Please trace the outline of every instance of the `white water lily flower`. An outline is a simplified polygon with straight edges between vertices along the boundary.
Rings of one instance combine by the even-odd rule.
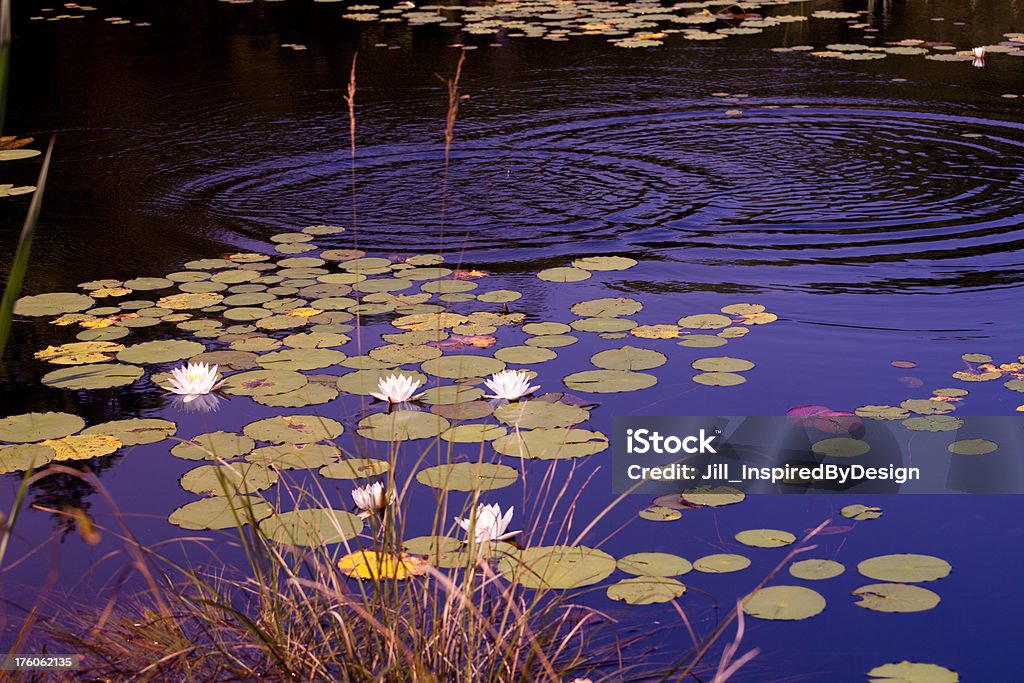
[[[183,402],[188,403],[200,396],[208,394],[223,385],[218,369],[218,365],[209,365],[205,363],[190,363],[172,370],[168,385],[162,387],[172,393],[184,396]]]
[[[977,68],[981,68],[985,66],[986,47],[976,47],[972,49],[974,59],[972,65]]]
[[[541,387],[537,386],[530,386],[528,374],[521,370],[507,370],[493,374],[485,383],[486,387],[495,393],[484,395],[488,398],[499,398],[511,401],[532,393]]]
[[[394,490],[390,490],[385,493],[384,486],[380,481],[360,487],[354,488],[351,494],[357,508],[363,512],[360,516],[368,516],[382,510],[388,505],[394,502],[395,498]]]
[[[379,392],[370,392],[370,395],[382,401],[386,401],[390,403],[402,403],[419,398],[413,395],[416,389],[423,382],[410,376],[402,375],[392,375],[386,378],[380,378],[378,385]]]
[[[503,517],[499,504],[489,505],[479,504],[475,516],[475,523],[472,515],[467,518],[455,518],[456,522],[468,535],[472,535],[478,544],[487,541],[499,541],[511,538],[518,534],[521,530],[509,532],[507,530],[513,516],[514,506],[510,506]]]

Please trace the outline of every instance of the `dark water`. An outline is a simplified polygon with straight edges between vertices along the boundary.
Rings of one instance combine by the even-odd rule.
[[[621,50],[596,37],[566,41],[472,39],[463,75],[463,101],[445,187],[443,135],[446,95],[435,74],[451,75],[458,57],[452,29],[344,23],[336,4],[111,3],[99,12],[152,23],[151,27],[115,26],[95,17],[79,22],[28,22],[36,8],[17,8],[7,131],[43,136],[56,131],[58,146],[27,287],[30,293],[70,289],[85,280],[159,275],[180,269],[183,262],[236,250],[266,250],[268,236],[319,222],[347,226],[349,233],[319,243],[388,254],[444,251],[449,260],[495,272],[493,284],[520,290],[531,320],[570,320],[569,305],[612,292],[644,300],[640,323],[664,322],[738,301],[758,301],[781,317],[727,350],[758,364],[744,385],[718,391],[689,382],[689,362],[705,353],[674,347],[657,387],[639,394],[603,396],[592,427],[606,432],[616,414],[780,414],[798,404],[824,404],[840,410],[925,396],[948,385],[963,353],[985,352],[1006,363],[1022,353],[1019,303],[1024,275],[1024,59],[994,53],[985,69],[900,55],[873,62],[844,62],[768,50],[775,46],[861,41],[863,34],[835,21],[790,25],[710,44],[672,40],[652,50]],[[871,666],[904,659],[937,663],[959,671],[964,681],[1012,681],[1022,661],[1007,637],[1016,630],[1013,614],[1024,530],[1016,497],[879,497],[885,518],[824,539],[813,555],[844,561],[848,572],[820,587],[831,603],[822,616],[796,624],[750,623],[746,644],[764,651],[739,679],[858,681]],[[30,354],[50,341],[30,325],[18,330],[0,389],[3,415],[48,407],[79,412],[91,423],[119,417],[168,415],[185,435],[231,428],[277,411],[258,407],[206,416],[167,412],[152,385],[80,397],[37,387],[43,368]],[[737,550],[731,535],[752,525],[802,531],[858,498],[754,496],[741,506],[692,515],[670,525],[636,521],[607,547],[614,554],[661,549],[688,557]],[[909,38],[951,42],[962,50],[1024,29],[1024,14],[1009,2],[869,3],[878,43]],[[189,464],[169,457],[165,442],[111,459],[101,477],[145,541],[173,537],[167,513],[189,498],[175,483]],[[891,552],[921,552],[949,559],[955,571],[933,587],[944,599],[935,611],[905,615],[878,614],[854,606],[847,593],[863,583],[853,568],[863,558]],[[8,573],[5,586],[33,586],[39,569],[55,562],[65,580],[100,586],[121,562],[70,537],[57,550],[43,549]],[[637,267],[566,287],[542,283],[533,273],[590,254],[622,254],[641,260]],[[753,568],[735,575],[697,577],[724,609],[781,559],[781,551],[757,551]],[[356,49],[359,53],[355,214],[343,88]],[[960,411],[980,415],[1012,415],[1020,394],[981,384]],[[538,367],[545,389],[556,390],[575,362],[610,344],[586,335],[563,359]],[[52,517],[35,511],[19,523],[16,557],[53,531]],[[87,491],[73,488],[33,492],[43,504],[84,498],[103,522],[106,507]],[[665,624],[667,651],[687,640],[674,612],[651,606],[642,616]],[[2,239],[12,246],[28,199],[3,199]],[[694,593],[685,598],[705,627],[716,618],[712,598]],[[611,484],[603,470],[584,506],[604,507]],[[648,500],[623,503],[609,518],[608,530],[630,519]],[[351,396],[323,408],[326,414],[352,414],[359,402]],[[862,9],[862,3],[812,2],[809,9]],[[18,483],[10,476],[3,484],[4,509]],[[894,358],[918,362],[911,372],[890,367]],[[278,47],[290,41],[309,46],[300,53]],[[923,384],[915,390],[899,381],[908,374]],[[747,95],[728,103],[715,92]]]

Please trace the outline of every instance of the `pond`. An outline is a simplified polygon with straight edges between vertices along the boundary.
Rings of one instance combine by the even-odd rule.
[[[618,558],[647,551],[688,559],[735,553],[751,560],[742,571],[674,573],[687,590],[678,600],[699,632],[709,632],[785,558],[789,548],[753,547],[734,538],[745,529],[785,530],[798,537],[832,519],[805,557],[839,561],[846,571],[826,580],[799,579],[783,568],[771,583],[815,589],[827,603],[821,614],[789,621],[747,617],[740,651],[760,650],[731,681],[866,680],[872,668],[905,660],[944,666],[966,681],[1010,680],[1022,661],[1007,643],[1024,527],[1016,495],[749,495],[737,504],[651,511],[653,495],[612,493],[612,419],[625,416],[784,416],[804,405],[870,416],[869,406],[890,406],[889,419],[933,415],[999,417],[1022,429],[1020,292],[1024,281],[1024,13],[1008,3],[806,1],[724,7],[724,3],[476,2],[452,9],[324,2],[186,2],[15,7],[5,134],[57,139],[23,295],[76,291],[81,297],[21,306],[0,372],[0,416],[53,411],[78,415],[90,426],[132,418],[167,420],[135,446],[123,439],[106,455],[65,464],[93,469],[119,513],[86,482],[64,474],[33,484],[3,562],[8,606],[0,641],[11,647],[39,591],[87,605],[93,592],[111,590],[125,564],[120,522],[148,547],[184,536],[213,538],[199,552],[186,543],[161,546],[175,559],[245,563],[235,535],[167,522],[216,480],[186,475],[207,456],[171,454],[179,440],[219,431],[242,434],[236,456],[261,445],[268,498],[290,510],[294,491],[323,491],[338,510],[349,509],[353,477],[317,470],[338,456],[286,466],[267,446],[287,440],[251,424],[280,415],[323,416],[305,427],[351,454],[394,461],[410,537],[432,534],[441,499],[448,527],[473,495],[439,493],[413,474],[449,460],[495,462],[514,469],[510,485],[480,492],[480,502],[514,506],[523,550],[575,540]],[[859,606],[851,592],[888,573],[857,570],[867,558],[906,553],[942,558],[953,571],[923,585],[942,601],[917,613],[888,614]],[[606,596],[606,587],[632,575],[620,568],[577,598],[631,629],[658,631],[629,661],[668,662],[691,645],[687,628],[672,603],[629,606]],[[222,365],[226,396],[209,412],[170,399],[159,375],[206,350]],[[98,360],[140,368],[138,375],[82,386],[83,365],[34,355],[45,348],[80,341],[108,342]],[[369,399],[379,376],[414,373],[431,393],[411,411],[392,412]],[[535,398],[492,410],[478,379],[507,368],[534,372]],[[2,198],[3,271],[7,273],[31,194]],[[97,544],[86,543],[56,512],[84,508],[105,531]],[[24,471],[6,451],[0,510],[11,511]],[[34,185],[40,158],[4,160],[5,183]],[[545,508],[536,487],[549,476],[572,494]],[[852,503],[881,508],[879,518],[847,519],[839,511]],[[552,458],[566,443],[565,427],[586,442],[567,459]],[[449,151],[444,144],[451,86],[458,106]],[[387,432],[398,418],[411,437],[398,451]],[[345,97],[355,56],[354,139]],[[715,668],[733,626],[704,663]],[[516,421],[539,440],[516,440]],[[614,665],[592,675],[617,681]],[[605,353],[628,346],[658,353]],[[983,65],[968,51],[984,44]]]

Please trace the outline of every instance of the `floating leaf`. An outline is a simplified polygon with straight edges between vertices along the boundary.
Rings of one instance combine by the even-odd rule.
[[[579,407],[557,402],[553,403],[544,401],[521,401],[510,403],[497,407],[493,414],[500,422],[523,429],[562,427],[570,427],[585,421],[589,418],[589,412]]]
[[[739,303],[725,306],[720,309],[722,313],[730,315],[742,315],[740,316],[752,315],[764,312],[766,308],[762,305],[746,303]]]
[[[727,327],[733,323],[732,319],[726,316],[718,314],[700,314],[696,315],[685,316],[677,321],[678,326],[690,329],[719,329]]]
[[[418,381],[421,385],[427,381],[427,377],[419,372],[402,370],[382,369],[368,369],[348,373],[340,377],[337,382],[338,388],[348,393],[367,396],[372,392],[379,392],[379,380],[388,376],[400,374]]]
[[[421,364],[422,371],[427,374],[446,378],[483,377],[505,370],[506,364],[500,360],[484,356],[464,355],[454,355],[429,360]]]
[[[312,415],[292,415],[266,418],[246,425],[243,430],[244,434],[257,441],[265,441],[273,443],[305,444],[332,440],[344,433],[344,427],[338,422],[329,418]]]
[[[49,293],[23,297],[16,301],[13,312],[17,315],[36,317],[78,312],[88,309],[95,305],[95,300],[89,296],[77,293]]]
[[[502,348],[495,352],[495,358],[506,363],[513,364],[531,364],[549,361],[557,357],[556,353],[547,348],[525,345],[523,346],[513,346]]]
[[[333,349],[313,348],[293,348],[284,350],[272,352],[259,357],[257,362],[262,368],[270,370],[297,371],[327,368],[339,363],[347,357],[345,353]]]
[[[344,460],[328,463],[319,469],[319,474],[327,478],[352,480],[361,479],[368,479],[385,474],[390,468],[390,464],[384,460],[372,458],[348,458]]]
[[[121,441],[112,436],[103,434],[81,434],[68,436],[58,439],[47,439],[41,443],[53,449],[55,453],[53,457],[53,461],[78,460],[85,460],[108,455],[113,453],[121,447]]]
[[[638,514],[639,517],[650,521],[674,521],[680,519],[682,516],[679,510],[667,507],[659,506],[653,506],[641,510]]]
[[[688,335],[678,342],[679,346],[694,348],[714,348],[727,344],[728,340],[719,336],[711,335]]]
[[[562,335],[570,331],[571,327],[566,324],[558,322],[541,322],[537,323],[528,323],[522,326],[523,332],[532,335],[546,336],[553,335]]]
[[[987,354],[975,353],[965,353],[960,357],[965,361],[972,363],[979,364],[991,363],[993,361],[993,357]]]
[[[357,579],[379,581],[383,579],[400,580],[426,573],[426,562],[403,554],[399,555],[364,549],[356,551],[342,558],[338,563],[339,570],[346,575]]]
[[[650,369],[658,367],[667,362],[667,358],[664,354],[651,350],[638,348],[627,345],[618,349],[612,349],[600,352],[589,358],[592,364],[602,369],[626,371],[633,371]]]
[[[271,506],[261,498],[256,496],[217,496],[188,503],[174,510],[168,518],[170,523],[183,528],[196,530],[207,529],[211,530],[232,528],[240,524],[248,524],[252,519],[259,520],[269,516],[272,512]]]
[[[822,580],[832,578],[840,575],[845,572],[845,567],[841,563],[825,559],[809,559],[792,563],[789,568],[789,573],[796,578],[808,580]]]
[[[435,346],[402,344],[395,344],[378,347],[369,351],[368,355],[372,358],[391,365],[402,365],[412,363],[417,363],[438,358],[442,355],[442,351]]]
[[[963,420],[955,417],[944,415],[936,415],[932,416],[915,417],[907,419],[902,422],[903,426],[912,431],[922,431],[937,432],[954,431],[960,429],[964,424]]]
[[[865,454],[870,451],[870,445],[866,442],[861,440],[844,437],[835,437],[815,442],[812,446],[812,451],[819,455],[830,457],[857,457]]]
[[[498,570],[509,580],[530,588],[568,589],[584,587],[601,581],[608,577],[616,568],[616,563],[613,557],[602,551],[583,546],[536,546],[527,548],[517,555],[504,557],[499,561]]]
[[[106,362],[113,360],[114,354],[126,347],[122,345],[106,341],[81,341],[55,346],[50,346],[33,354],[36,359],[60,365],[77,365]]]
[[[570,374],[562,380],[568,388],[589,393],[613,393],[635,391],[648,388],[657,383],[657,379],[654,375],[637,372],[617,370],[593,370]]]
[[[42,379],[43,384],[51,387],[75,390],[97,389],[128,385],[139,379],[144,373],[143,369],[137,366],[117,363],[111,363],[63,368],[47,373]]]
[[[492,445],[497,452],[504,455],[534,459],[564,459],[588,456],[608,449],[608,438],[602,433],[580,429],[552,428],[517,431],[494,440]]]
[[[706,573],[729,573],[739,571],[750,566],[751,562],[749,559],[741,555],[733,554],[712,554],[698,559],[693,564],[695,570]]]
[[[0,474],[26,471],[40,467],[51,461],[56,454],[55,450],[47,445],[36,443],[8,445],[0,446]]]
[[[639,262],[634,259],[620,256],[593,256],[576,259],[571,263],[573,267],[590,271],[618,271],[625,270],[634,266]]]
[[[733,487],[727,486],[709,486],[705,485],[684,491],[679,494],[679,498],[693,505],[712,507],[718,507],[740,503],[747,497],[745,493]]]
[[[624,332],[636,327],[637,323],[633,320],[613,317],[594,317],[577,319],[571,323],[571,327],[576,330],[586,332],[609,333]]]
[[[507,429],[501,426],[472,423],[454,426],[441,433],[440,437],[445,440],[454,443],[474,443],[478,444],[507,435]]]
[[[197,292],[195,293],[185,293],[167,296],[158,300],[156,304],[158,307],[175,310],[183,310],[204,308],[218,304],[224,299],[223,295],[213,292]]]
[[[620,297],[613,297],[609,298],[601,298],[579,302],[570,308],[573,313],[581,317],[612,317],[633,315],[643,310],[643,304],[635,299]]]
[[[364,418],[357,424],[357,430],[361,437],[374,440],[393,442],[437,437],[451,426],[448,420],[435,414],[409,410],[400,410],[389,413],[375,413]]]
[[[879,583],[860,587],[851,593],[860,598],[856,605],[875,611],[897,613],[910,613],[930,610],[938,605],[941,600],[940,596],[932,591],[918,586],[899,583]]]
[[[892,554],[879,556],[860,562],[857,567],[858,571],[866,577],[881,581],[907,583],[913,583],[933,581],[945,577],[950,573],[952,568],[950,564],[940,558],[926,555],[912,554]]]
[[[909,399],[901,402],[900,407],[920,415],[927,415],[942,414],[951,412],[955,409],[954,405],[948,402],[943,402],[930,399]]]
[[[473,400],[475,401],[462,402],[453,404],[436,404],[431,406],[430,411],[433,413],[452,420],[458,420],[462,421],[482,418],[492,414],[494,407],[490,402]]]
[[[500,464],[463,462],[461,463],[444,464],[420,470],[416,476],[417,481],[432,488],[448,491],[480,491],[497,489],[509,486],[519,479],[518,469]]]
[[[278,407],[302,407],[327,403],[337,398],[339,392],[336,386],[319,383],[309,382],[303,387],[286,393],[270,395],[254,395],[253,400],[263,405]]]
[[[708,386],[734,386],[745,382],[746,378],[738,374],[726,372],[704,372],[693,376],[692,380],[697,383]]]
[[[898,663],[889,663],[871,669],[867,674],[870,678],[869,683],[959,683],[960,679],[956,672],[938,665],[926,663],[917,663],[904,660]]]
[[[350,539],[358,535],[364,525],[363,520],[356,515],[345,511],[322,508],[310,508],[275,514],[262,521],[259,526],[260,532],[272,541],[295,546],[317,547]]]
[[[769,620],[800,620],[812,617],[824,610],[826,603],[825,598],[815,591],[801,586],[771,586],[759,590],[744,600],[743,605],[744,612],[754,617]]]
[[[754,367],[754,363],[741,359],[729,357],[709,357],[695,360],[691,365],[694,369],[705,372],[714,373],[732,373],[750,370]]]
[[[686,590],[685,585],[675,579],[657,575],[653,576],[639,576],[622,580],[607,587],[607,596],[613,600],[623,601],[631,605],[637,605],[654,604],[668,602],[682,596]]]
[[[188,460],[197,460],[230,459],[247,453],[254,448],[254,440],[245,435],[223,431],[217,431],[198,435],[187,441],[183,441],[171,449],[171,453],[176,457]]]
[[[738,532],[735,536],[736,540],[748,546],[764,548],[774,548],[786,546],[794,542],[797,538],[792,534],[785,531],[770,529],[755,529]]]
[[[618,559],[617,568],[626,573],[643,576],[678,576],[690,572],[693,568],[690,562],[683,558],[673,554],[657,552],[642,552],[628,555]]]
[[[115,437],[125,446],[129,446],[159,442],[172,436],[176,433],[177,427],[175,423],[166,420],[153,418],[137,418],[131,419],[117,420],[95,425],[83,430],[81,434],[103,434]]]
[[[989,454],[998,450],[998,444],[989,440],[981,439],[967,439],[953,442],[948,446],[948,450],[952,453],[959,455],[971,455],[973,456]]]
[[[540,271],[536,276],[541,280],[558,283],[565,283],[582,281],[591,278],[591,272],[577,268],[569,267],[556,267]]]
[[[306,376],[298,372],[286,370],[275,370],[263,369],[233,374],[227,378],[221,390],[226,394],[248,396],[269,396],[294,391],[306,385],[309,380]]]
[[[881,518],[883,514],[881,508],[867,506],[860,504],[853,504],[844,507],[840,510],[840,514],[844,517],[858,521],[864,521]]]
[[[183,340],[157,340],[126,347],[116,355],[119,360],[126,363],[168,363],[190,358],[205,351],[205,346],[198,342]]]
[[[570,335],[558,334],[546,334],[529,338],[524,342],[526,345],[545,348],[557,348],[571,345],[578,342],[578,338]],[[567,326],[569,330],[573,328]]]
[[[186,472],[180,480],[181,487],[187,491],[198,494],[219,496],[245,494],[269,488],[278,481],[278,474],[272,470],[262,466],[246,462],[223,465],[202,465]]]
[[[30,413],[6,417],[0,420],[0,441],[16,443],[23,443],[39,441],[46,439],[58,439],[78,432],[85,427],[85,421],[77,415],[60,412],[47,412],[45,413]]]
[[[906,409],[887,405],[867,405],[855,408],[855,414],[860,417],[882,420],[900,420],[908,417],[910,413]]]

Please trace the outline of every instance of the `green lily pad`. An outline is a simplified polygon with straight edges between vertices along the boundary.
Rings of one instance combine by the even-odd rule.
[[[691,365],[694,369],[705,372],[716,373],[733,373],[746,371],[752,369],[755,365],[751,362],[743,359],[728,357],[708,357],[693,361]]]
[[[250,463],[246,462],[226,465],[202,465],[186,472],[179,482],[182,488],[190,492],[202,495],[227,496],[242,495],[270,488],[278,481],[278,474],[271,469]]]
[[[248,524],[251,518],[258,521],[272,514],[272,508],[266,501],[257,496],[217,496],[188,503],[178,508],[171,513],[168,521],[172,524],[187,529],[197,530],[206,529],[214,530],[232,528],[240,524]]]
[[[509,303],[517,300],[522,297],[522,293],[514,290],[500,289],[502,290],[495,290],[478,295],[477,299],[482,302],[489,303]]]
[[[861,599],[854,604],[875,611],[895,613],[910,613],[930,610],[937,606],[941,600],[940,596],[932,591],[915,585],[899,583],[879,583],[862,586],[851,593]]]
[[[710,507],[720,507],[739,503],[746,499],[745,493],[733,487],[727,486],[713,486],[705,485],[683,491],[678,496],[689,504]]]
[[[642,390],[650,387],[657,383],[657,378],[653,375],[644,373],[620,370],[590,370],[571,374],[565,377],[563,381],[568,388],[578,391],[590,393],[615,393]]]
[[[612,317],[633,315],[643,310],[643,304],[635,299],[620,297],[609,297],[583,301],[572,306],[571,311],[578,316],[586,318],[593,317]]]
[[[246,460],[253,463],[284,470],[311,469],[332,465],[342,454],[342,450],[334,444],[313,443],[307,444],[292,444],[286,443],[256,448],[246,455]]]
[[[951,403],[942,401],[937,401],[929,399],[909,399],[901,402],[900,407],[917,414],[922,415],[932,415],[949,413],[955,410],[955,405]]]
[[[208,291],[204,292],[184,293],[172,295],[158,299],[156,306],[173,310],[180,310],[199,309],[204,308],[218,304],[224,299],[223,295],[215,292]]]
[[[854,412],[859,417],[882,420],[901,420],[909,416],[909,411],[903,408],[886,405],[867,405],[856,408]]]
[[[785,531],[770,529],[755,529],[738,532],[735,536],[736,540],[748,546],[764,548],[774,548],[781,547],[792,544],[797,539],[794,535]]]
[[[389,413],[374,413],[360,420],[357,426],[357,430],[360,436],[372,440],[393,442],[437,437],[450,427],[449,420],[432,413],[409,410],[400,410]]]
[[[792,563],[789,568],[789,573],[796,578],[807,580],[822,580],[832,578],[840,575],[845,572],[845,567],[841,563],[825,559],[809,559]]]
[[[555,322],[538,322],[524,324],[522,329],[526,334],[542,336],[558,335],[562,335],[570,331],[571,327],[565,323]]]
[[[305,386],[309,380],[306,376],[298,372],[286,370],[277,370],[265,369],[249,371],[235,374],[228,377],[222,388],[223,392],[231,395],[254,396],[267,396],[287,393]]]
[[[435,346],[399,344],[378,347],[369,351],[368,355],[372,358],[391,365],[402,365],[412,363],[417,363],[442,357],[442,350]]]
[[[545,348],[558,348],[571,345],[578,342],[578,338],[570,335],[560,334],[546,334],[529,338],[525,340],[524,345]],[[573,328],[567,326],[570,330]]]
[[[504,423],[511,426],[516,426],[522,429],[569,427],[586,421],[589,417],[589,412],[582,408],[558,402],[536,401],[520,401],[499,406],[494,411],[495,418]]]
[[[505,369],[506,364],[500,360],[484,356],[468,355],[450,355],[426,361],[421,366],[422,371],[427,374],[446,378],[485,377]]]
[[[630,319],[610,317],[594,317],[590,318],[581,318],[574,321],[569,325],[575,330],[585,332],[610,333],[625,332],[636,327],[637,323]]]
[[[512,485],[518,480],[519,474],[516,468],[494,463],[484,463],[463,462],[459,463],[444,464],[424,469],[416,474],[417,481],[432,488],[448,491],[479,491],[499,489]]]
[[[606,436],[602,433],[576,428],[541,428],[510,433],[493,441],[493,448],[503,455],[533,459],[566,459],[588,456],[606,450],[609,444]]]
[[[363,530],[364,522],[360,517],[346,511],[320,508],[311,508],[276,514],[262,521],[259,526],[260,532],[272,541],[295,546],[318,547],[354,538]]]
[[[176,433],[177,425],[167,420],[151,418],[137,418],[111,421],[95,425],[83,430],[81,434],[105,434],[115,437],[125,446],[155,443],[171,437]]]
[[[141,343],[127,347],[117,354],[118,360],[128,363],[167,363],[187,359],[202,353],[206,350],[203,344],[196,342],[184,340],[160,340]]]
[[[716,314],[697,314],[683,317],[677,321],[677,325],[683,328],[692,329],[719,329],[727,327],[733,323],[732,319],[724,315]]]
[[[527,548],[517,555],[504,557],[499,561],[498,569],[508,580],[530,588],[573,589],[595,584],[607,578],[616,568],[616,563],[613,557],[602,551],[583,546],[536,546]]]
[[[465,421],[482,418],[492,414],[494,409],[494,405],[487,401],[475,400],[451,404],[435,404],[430,407],[431,412],[451,420]]]
[[[60,412],[47,412],[45,413],[30,413],[12,416],[0,419],[0,441],[15,443],[23,443],[39,441],[47,439],[58,439],[78,432],[85,427],[85,421],[77,415]]]
[[[883,514],[881,508],[875,507],[871,507],[860,504],[854,504],[843,507],[839,513],[844,517],[858,521],[864,521],[881,518]]]
[[[242,431],[253,440],[275,443],[306,444],[332,440],[344,433],[344,427],[338,422],[329,418],[312,415],[292,415],[267,418],[246,425]]]
[[[655,505],[641,510],[637,515],[641,518],[650,521],[674,521],[679,519],[683,516],[679,510],[667,507]]]
[[[750,566],[751,562],[748,558],[737,554],[712,554],[698,559],[693,564],[695,570],[706,573],[729,573],[742,570]]]
[[[857,569],[862,575],[875,580],[888,582],[909,583],[929,582],[948,576],[952,568],[947,561],[932,556],[916,554],[892,554],[879,556],[862,561],[858,564]]]
[[[971,363],[980,364],[991,363],[993,360],[992,356],[987,354],[975,353],[965,353],[960,357],[964,360]]]
[[[89,296],[77,293],[48,293],[38,295],[22,297],[16,301],[13,314],[33,317],[48,316],[83,311],[95,306],[95,300]]]
[[[771,586],[757,591],[743,601],[743,611],[753,617],[769,620],[803,620],[814,616],[823,611],[826,605],[825,599],[817,592],[801,586]]]
[[[959,683],[960,677],[956,672],[936,664],[911,662],[905,660],[898,663],[889,663],[871,669],[868,673],[870,683]]]
[[[454,443],[473,443],[478,444],[499,438],[507,434],[506,428],[501,426],[475,423],[456,425],[441,433],[440,436],[443,440]]]
[[[724,386],[722,387],[735,386],[745,382],[746,378],[739,374],[726,372],[704,372],[692,377],[693,381],[699,384],[710,386]]]
[[[304,386],[292,391],[280,394],[268,395],[253,395],[253,400],[263,405],[277,407],[303,407],[313,405],[321,405],[336,399],[340,391],[333,385],[310,382]]]
[[[1000,447],[994,442],[983,439],[967,439],[953,442],[948,446],[948,450],[952,453],[959,455],[972,455],[970,456],[985,455],[994,452]]]
[[[712,348],[722,346],[728,343],[728,340],[714,335],[688,335],[676,343],[680,346],[695,348]]]
[[[506,363],[513,364],[532,364],[549,361],[557,357],[557,353],[547,348],[525,345],[521,346],[513,346],[502,348],[495,352],[495,358]]]
[[[124,282],[124,286],[136,291],[147,291],[163,289],[173,286],[174,282],[169,279],[160,277],[142,277],[128,280]]]
[[[642,576],[678,576],[690,572],[693,568],[692,564],[684,558],[672,554],[659,552],[642,552],[628,555],[618,559],[617,568],[626,573]]]
[[[686,586],[677,580],[663,576],[656,575],[652,576],[645,575],[621,580],[607,587],[607,595],[611,600],[623,601],[631,605],[637,605],[654,604],[668,602],[682,596],[686,590]]]
[[[248,453],[255,445],[253,440],[247,436],[235,433],[223,431],[218,431],[200,434],[187,441],[183,441],[171,449],[171,453],[176,457],[188,460],[199,460],[230,459]]]
[[[27,443],[14,445],[0,445],[0,474],[28,471],[43,466],[52,460],[57,455],[54,448],[45,444]]]
[[[324,332],[306,332],[293,334],[286,337],[282,340],[285,345],[294,348],[329,348],[343,345],[349,342],[351,338],[347,334]]]
[[[722,313],[733,315],[753,315],[764,312],[766,310],[764,306],[759,304],[742,303],[738,303],[725,306],[720,309]]]
[[[478,400],[484,395],[484,391],[477,387],[456,384],[433,387],[423,392],[419,400],[425,403],[432,404],[452,404],[469,402]]]
[[[610,370],[625,371],[635,371],[656,368],[667,362],[667,357],[659,352],[626,345],[618,349],[612,349],[600,352],[590,358],[591,363],[599,368]]]
[[[591,271],[618,271],[625,270],[634,266],[639,262],[634,259],[620,256],[593,256],[576,259],[571,263],[573,267]]]
[[[537,275],[538,278],[545,281],[559,283],[565,283],[576,282],[586,280],[591,277],[591,272],[582,269],[570,267],[555,267],[540,271]]]
[[[347,357],[345,353],[333,349],[315,348],[292,348],[288,349],[272,352],[259,357],[257,362],[263,368],[269,370],[296,371],[327,368],[339,363]]]
[[[962,419],[946,415],[934,415],[909,418],[902,422],[903,426],[912,431],[921,431],[936,432],[955,431],[961,428],[964,423]]]
[[[143,376],[144,372],[142,368],[137,366],[118,363],[106,363],[62,368],[43,375],[42,383],[50,387],[77,390],[82,390],[108,388],[127,385],[133,383]]]
[[[815,442],[812,446],[812,451],[819,455],[830,457],[856,457],[864,455],[870,451],[870,445],[866,442],[858,439],[854,439],[846,437],[834,437]]]
[[[327,478],[348,480],[367,479],[382,475],[388,472],[390,468],[388,461],[374,458],[349,458],[326,464],[319,469],[319,474]]]
[[[400,374],[418,381],[422,384],[426,383],[427,377],[419,372],[402,370],[398,371],[391,369],[366,369],[348,373],[340,377],[337,382],[337,387],[341,390],[352,394],[368,396],[372,392],[379,392],[379,380],[393,375]]]

